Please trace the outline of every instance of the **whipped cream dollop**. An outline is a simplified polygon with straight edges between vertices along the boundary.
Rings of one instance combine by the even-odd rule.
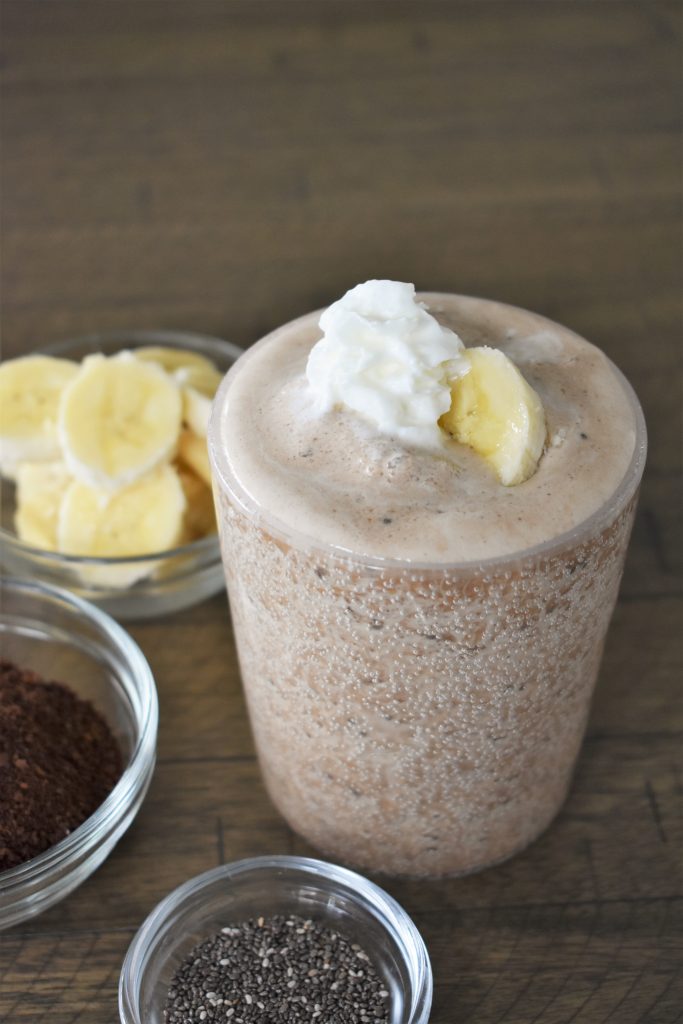
[[[463,343],[456,333],[440,324],[415,297],[415,285],[387,280],[370,280],[351,289],[322,314],[319,324],[324,334],[312,349],[307,362],[306,375],[316,411],[322,413],[341,407],[353,411],[373,423],[381,433],[395,437],[410,445],[432,447],[439,445],[443,436],[437,421],[451,406],[450,381],[468,372],[468,364],[462,357]]]

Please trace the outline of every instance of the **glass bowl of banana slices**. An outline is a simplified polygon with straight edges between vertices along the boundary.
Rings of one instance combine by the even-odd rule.
[[[172,331],[133,331],[90,335],[58,344],[27,356],[0,363],[0,472],[2,476],[0,564],[10,572],[66,587],[122,620],[155,617],[186,608],[218,592],[224,586],[212,496],[206,434],[212,399],[222,377],[242,352],[238,346],[212,337]]]

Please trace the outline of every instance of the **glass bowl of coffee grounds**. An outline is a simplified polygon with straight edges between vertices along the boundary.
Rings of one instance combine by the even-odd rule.
[[[12,799],[31,800],[31,763],[13,753],[11,765],[0,763],[0,774],[4,771],[6,811],[0,815],[0,855],[13,866],[0,871],[0,930],[39,914],[69,894],[102,863],[134,819],[146,794],[155,764],[158,709],[156,689],[151,670],[140,649],[121,627],[98,608],[63,590],[35,582],[0,577],[0,651],[4,665],[17,666],[13,677],[31,687],[36,676],[48,683],[63,684],[55,690],[65,707],[75,709],[63,727],[78,735],[81,714],[95,744],[108,743],[102,780],[106,794],[108,780],[120,776],[110,792],[88,817],[56,843],[24,861],[16,863],[30,848],[31,822],[25,818],[20,832],[15,829]],[[0,725],[0,754],[17,740],[6,718]],[[46,742],[36,760],[44,776],[48,776],[52,746]],[[64,801],[63,775],[55,787],[54,803]],[[53,722],[54,714],[44,706],[41,695],[38,713]],[[23,702],[21,693],[13,706],[10,698],[8,716]],[[99,770],[94,757],[85,769]],[[38,699],[32,696],[23,701],[24,708]],[[111,753],[114,746],[120,751],[120,760]]]
[[[191,879],[167,896],[148,917],[133,940],[123,964],[119,988],[119,1007],[121,1024],[174,1024],[179,1020],[226,1021],[286,1020],[290,1024],[302,1020],[325,1024],[333,1020],[359,1019],[390,1024],[427,1024],[432,1000],[432,972],[425,944],[409,916],[389,894],[359,874],[327,862],[295,856],[255,857],[227,864]]]
[[[56,549],[57,540],[41,527],[38,536],[46,532],[46,542],[39,545],[37,537],[23,538],[17,533],[18,485],[10,475],[2,479],[0,493],[0,563],[11,575],[34,578],[66,589],[91,602],[121,621],[155,618],[187,608],[223,590],[225,584],[214,518],[206,440],[187,427],[184,416],[175,456],[165,468],[178,473],[187,503],[181,537],[172,548],[126,557],[98,557],[63,553]],[[178,330],[100,332],[72,339],[29,353],[69,360],[81,365],[84,358],[98,354],[110,357],[125,352],[144,354],[144,359],[154,361],[154,351],[169,365],[162,367],[173,375],[189,372],[182,359],[193,359],[214,368],[220,379],[243,352],[237,345],[218,338]],[[60,461],[45,464],[49,470],[43,484],[50,502],[71,482]],[[59,506],[63,510],[63,494]]]

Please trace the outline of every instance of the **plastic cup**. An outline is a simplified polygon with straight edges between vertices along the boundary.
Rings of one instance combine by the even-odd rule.
[[[236,478],[224,440],[224,418],[233,383],[251,357],[251,349],[230,370],[217,395],[209,435],[222,554],[244,687],[263,776],[272,800],[292,828],[327,855],[367,870],[422,877],[470,873],[501,861],[527,846],[549,825],[565,799],[584,732],[607,629],[617,596],[646,454],[646,429],[637,397],[619,370],[613,368],[632,410],[636,438],[632,461],[614,493],[586,521],[547,542],[507,556],[465,563],[419,563],[368,557],[323,543],[281,522],[277,509],[260,507]],[[310,329],[313,314],[278,330]],[[276,332],[257,343],[267,347]]]

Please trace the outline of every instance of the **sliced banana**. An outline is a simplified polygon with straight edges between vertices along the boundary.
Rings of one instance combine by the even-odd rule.
[[[175,370],[174,375],[179,384],[184,387],[190,387],[200,392],[210,398],[214,396],[222,380],[222,373],[214,367],[185,366]]]
[[[95,354],[85,359],[78,374],[68,386],[63,394],[59,412],[59,435],[66,463],[74,475],[85,484],[112,490],[130,485],[174,453],[178,440],[182,416],[182,397],[177,383],[154,362],[145,363],[126,352],[110,358]]]
[[[15,529],[20,539],[33,546],[52,551],[57,550],[57,532],[59,512],[63,496],[73,479],[64,463],[60,462],[26,463],[18,466],[16,496]]]
[[[198,476],[191,470],[179,462],[175,467],[186,499],[186,507],[184,519],[183,542],[188,543],[217,531],[212,491],[210,487]]]
[[[190,468],[208,485],[212,485],[211,472],[206,439],[186,429],[181,432],[178,448],[178,458]]]
[[[141,361],[157,363],[167,372],[172,374],[179,369],[195,368],[199,370],[215,371],[215,366],[208,358],[194,351],[170,346],[144,346],[131,350],[131,354]]]
[[[14,479],[19,463],[55,460],[61,458],[57,427],[59,405],[63,391],[79,372],[79,366],[71,361],[47,356],[34,355],[6,361],[0,364],[0,473]]]
[[[213,398],[222,379],[220,372],[214,368],[210,370],[198,367],[186,367],[176,371],[174,376],[182,388],[183,400],[183,418],[192,431],[199,436],[206,437]]]
[[[191,388],[183,388],[183,418],[193,432],[206,439],[212,404],[212,400],[201,393]]]
[[[512,361],[499,350],[484,346],[467,349],[461,354],[469,364],[469,372],[451,383],[452,400],[451,409],[440,418],[440,425],[458,441],[471,447],[489,462],[504,485],[509,486],[521,483],[530,477],[536,470],[546,439],[545,416],[541,400]]]
[[[61,504],[57,533],[58,549],[65,554],[97,558],[125,558],[158,553],[175,547],[182,538],[186,501],[179,477],[171,466],[165,465],[129,486],[115,493],[89,486],[77,480],[68,487]],[[82,578],[91,585],[124,587],[149,574],[156,567],[154,561],[123,565],[85,566],[81,571]]]

